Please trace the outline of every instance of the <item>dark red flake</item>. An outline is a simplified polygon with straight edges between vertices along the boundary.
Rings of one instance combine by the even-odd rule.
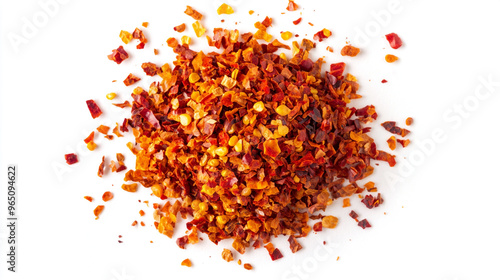
[[[387,83],[388,81],[384,79],[380,82],[383,83]]]
[[[341,63],[335,63],[330,65],[330,74],[335,77],[339,77],[343,74],[345,67],[346,64],[343,62],[339,62]]]
[[[393,134],[396,134],[401,136],[404,137],[408,134],[410,133],[410,131],[406,129],[396,126],[396,122],[392,121],[388,121],[381,124],[385,129]]]
[[[185,249],[185,246],[188,242],[188,236],[186,235],[177,239],[176,243],[181,249]]]
[[[390,44],[390,45],[393,49],[397,49],[402,46],[402,42],[400,38],[397,34],[393,33],[391,33],[386,35],[385,34],[386,38]]]
[[[153,63],[149,62],[147,63],[143,63],[141,66],[145,73],[149,76],[154,76],[162,71]]]
[[[368,195],[364,197],[361,201],[361,202],[365,204],[368,209],[371,209],[378,206],[383,203],[383,199],[381,198],[381,194],[379,193],[375,199],[372,195]]]
[[[371,227],[371,226],[367,220],[365,219],[361,220],[358,224],[358,226],[362,227],[363,229]]]
[[[65,159],[67,163],[67,164],[71,165],[78,162],[77,155],[73,153],[69,154],[67,154],[65,155]]]
[[[349,214],[350,217],[356,220],[358,217],[359,217],[357,213],[352,210]]]
[[[94,100],[87,100],[86,103],[91,114],[93,119],[94,119],[98,117],[102,114],[102,112],[99,107]]]
[[[113,54],[108,55],[108,59],[109,59],[116,62],[118,64],[122,64],[120,63],[129,57],[128,53],[124,50],[122,46],[117,47],[119,48],[113,50],[112,53]]]
[[[279,249],[277,248],[276,247],[270,255],[273,262],[274,261],[283,257],[283,256]]]

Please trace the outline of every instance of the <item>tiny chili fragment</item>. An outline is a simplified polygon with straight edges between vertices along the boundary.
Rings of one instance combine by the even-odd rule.
[[[365,206],[369,209],[371,209],[378,206],[383,203],[383,199],[381,198],[381,194],[379,193],[375,199],[372,195],[369,195],[365,196],[361,202],[365,204]]]
[[[360,51],[360,49],[356,47],[349,45],[345,45],[341,50],[341,55],[343,56],[347,56],[354,57],[358,55]]]
[[[290,244],[290,248],[293,254],[294,253],[298,251],[303,248],[302,247],[301,244],[298,242],[294,236],[290,236],[288,239],[288,241]]]
[[[92,141],[93,141],[94,137],[94,133],[95,134],[93,130],[88,137],[84,139],[84,142],[87,144]]]
[[[84,198],[90,202],[94,201],[92,200],[94,199],[90,196],[84,196]]]
[[[102,160],[102,161],[99,166],[97,175],[100,177],[102,177],[104,173],[105,155],[104,157],[103,155]]]
[[[160,73],[161,73],[161,68],[157,67],[154,63],[149,62],[147,63],[143,63],[141,66],[145,73],[149,76],[154,76]]]
[[[391,136],[387,141],[388,145],[391,150],[395,150],[396,148],[396,140],[395,136]]]
[[[190,16],[197,21],[202,19],[203,17],[203,15],[199,13],[199,12],[195,10],[190,6],[186,6],[186,11],[185,9],[184,13]]]
[[[397,142],[401,144],[403,148],[407,147],[410,143],[410,140],[408,139],[397,139]]]
[[[223,249],[222,256],[222,257],[225,261],[230,262],[234,260],[232,251],[228,249]]]
[[[381,126],[382,126],[388,131],[393,134],[399,135],[403,137],[404,137],[411,132],[410,131],[406,129],[396,126],[396,122],[392,121],[387,121],[381,124]]]
[[[392,33],[385,35],[385,36],[387,40],[390,44],[390,45],[393,49],[397,49],[402,46],[402,41],[398,35],[394,33]]]
[[[253,266],[251,264],[247,263],[246,263],[242,266],[247,270],[252,270],[253,268]]]
[[[106,202],[110,200],[113,199],[114,196],[113,193],[112,193],[108,191],[106,192],[102,195],[102,199],[105,203]]]
[[[141,79],[130,73],[124,81],[123,81],[126,86],[129,86],[141,80]]]
[[[100,116],[102,113],[101,109],[99,107],[94,100],[90,99],[92,100],[87,100],[86,103],[93,119],[94,119]]]
[[[355,211],[352,210],[349,214],[349,216],[353,219],[357,221],[358,215]]]
[[[125,59],[129,58],[129,56],[122,46],[117,47],[119,48],[113,50],[112,53],[113,54],[108,55],[108,59],[113,61],[117,63],[117,64],[121,64]]]
[[[313,40],[318,40],[320,42],[326,39],[332,35],[331,31],[327,29],[324,29],[314,34]]]
[[[73,153],[69,154],[67,154],[65,155],[65,159],[67,164],[70,165],[77,163],[78,161],[77,155]]]
[[[234,12],[233,8],[230,6],[224,3],[217,9],[217,13],[218,15],[225,14],[233,14]]]
[[[95,219],[98,219],[100,214],[101,214],[104,209],[104,205],[98,205],[94,210]]]
[[[188,259],[186,259],[182,261],[181,264],[183,266],[191,267],[192,266],[192,262]]]
[[[406,125],[409,126],[413,124],[413,118],[409,117],[406,119]]]
[[[358,226],[359,226],[364,229],[367,228],[371,227],[370,223],[365,219],[361,220],[359,223],[358,221]]]
[[[183,23],[179,25],[174,27],[174,29],[173,27],[174,31],[176,31],[180,33],[184,31],[186,28],[186,27],[185,23]]]
[[[296,20],[292,22],[294,23],[292,24],[297,25],[301,22],[302,18],[301,17]]]
[[[396,56],[391,54],[387,54],[385,57],[386,62],[391,63],[392,63],[398,60],[399,58]]]

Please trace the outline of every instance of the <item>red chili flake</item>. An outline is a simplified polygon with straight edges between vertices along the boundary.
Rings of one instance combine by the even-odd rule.
[[[296,20],[292,22],[294,23],[292,24],[297,25],[301,22],[302,18],[301,17]]]
[[[130,225],[135,226],[136,226],[138,222],[136,221],[135,221]]]
[[[314,34],[313,38],[314,40],[318,40],[320,42],[326,39],[332,35],[331,31],[327,29],[324,29]]]
[[[358,216],[359,217],[357,213],[355,211],[351,211],[349,214],[349,216],[357,221]]]
[[[393,33],[392,33],[385,35],[385,36],[387,40],[390,44],[390,45],[393,49],[397,49],[402,46],[402,42],[400,38],[397,34]]]
[[[387,121],[381,124],[381,126],[382,126],[388,131],[393,134],[399,135],[403,137],[404,137],[411,132],[410,131],[406,129],[396,126],[396,122],[392,121]]]
[[[410,140],[408,139],[397,139],[397,142],[401,144],[403,148],[407,147],[410,143]]]
[[[371,227],[370,223],[365,219],[361,220],[358,224],[358,226],[359,226],[364,229],[367,228]]]
[[[97,131],[105,135],[108,134],[110,127],[103,125],[99,125],[101,126],[97,127]]]
[[[77,163],[78,161],[77,155],[73,153],[69,153],[71,154],[67,154],[65,155],[65,159],[67,163],[67,164],[71,165]]]
[[[179,25],[174,27],[174,29],[173,27],[174,31],[176,31],[180,33],[184,31],[186,28],[186,27],[185,23],[183,23]]]
[[[263,26],[265,26],[267,28],[271,26],[272,24],[272,18],[270,18],[266,16],[266,18],[261,22]]]
[[[296,11],[299,7],[293,0],[289,0],[289,1],[288,5],[286,9],[289,11]]]
[[[298,251],[303,248],[302,247],[300,243],[298,243],[298,242],[294,236],[290,236],[288,239],[288,241],[290,244],[290,248],[293,254],[294,253]]]
[[[385,79],[384,79],[380,82],[382,83],[386,83],[389,82]]]
[[[84,196],[84,198],[90,202],[94,201],[93,200],[93,198],[89,196]]]
[[[144,216],[145,214],[146,213],[142,210],[139,211],[140,216]]]
[[[318,222],[313,225],[313,230],[316,232],[322,231],[322,222]]]
[[[129,86],[137,82],[141,79],[132,74],[129,74],[125,80],[123,81],[126,86]]]
[[[350,45],[345,45],[341,50],[341,55],[343,56],[347,56],[354,57],[358,55],[360,51],[360,49]]]
[[[92,131],[88,137],[84,139],[84,142],[87,144],[92,141],[93,141],[94,137],[94,131]]]
[[[396,146],[396,138],[393,136],[391,136],[387,141],[388,145],[391,150],[395,150]]]
[[[118,107],[121,108],[132,107],[129,101],[127,99],[125,102],[121,103],[112,103],[113,105]]]
[[[154,63],[149,62],[147,63],[143,63],[141,66],[145,73],[149,76],[154,76],[159,73],[161,73],[161,69],[157,67]]]
[[[409,117],[406,119],[406,125],[409,126],[413,124],[413,118]]]
[[[122,46],[117,47],[119,48],[113,50],[112,53],[113,54],[108,55],[108,59],[109,59],[117,63],[117,64],[121,64],[125,59],[129,58],[129,56]]]
[[[143,221],[142,221],[140,222],[141,226],[143,226],[144,228],[145,224]]]
[[[395,156],[388,153],[384,151],[379,150],[376,155],[375,158],[377,160],[385,161],[388,162],[389,166],[392,167],[396,164],[395,157]]]
[[[185,249],[185,246],[188,242],[188,236],[186,235],[177,239],[176,244],[180,247],[178,248]]]
[[[137,28],[136,28],[133,33],[132,35],[134,39],[138,39],[140,42],[136,47],[137,49],[141,49],[145,47],[144,46],[148,41],[143,32],[143,31]]]
[[[267,250],[272,260],[273,261],[282,258],[283,256],[278,248],[275,248],[273,244],[271,243],[269,243],[263,246],[267,249]]]
[[[102,200],[105,202],[109,201],[109,200],[113,199],[114,195],[110,192],[109,191],[105,192],[102,196]]]
[[[87,100],[86,103],[93,119],[97,118],[98,117],[102,114],[102,112],[99,107],[94,100]]]
[[[371,209],[378,206],[383,203],[383,199],[381,198],[381,194],[379,193],[375,199],[372,195],[369,195],[365,196],[363,200],[361,202],[365,204],[365,206],[369,209]]]
[[[104,157],[103,155],[102,160],[102,161],[99,166],[97,175],[100,177],[102,177],[104,173],[105,155]]]
[[[328,73],[336,78],[338,78],[342,76],[345,69],[346,64],[343,62],[339,62],[341,63],[335,63],[330,65],[330,73]],[[335,84],[337,79],[334,80],[336,81],[332,84]]]

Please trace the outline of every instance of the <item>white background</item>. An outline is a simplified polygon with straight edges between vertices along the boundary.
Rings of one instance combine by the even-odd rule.
[[[499,211],[499,158],[500,54],[498,1],[370,1],[297,1],[301,11],[285,11],[287,1],[228,1],[237,13],[218,17],[216,10],[221,1],[61,1],[46,11],[38,1],[1,1],[0,152],[1,234],[0,279],[101,279],[195,279],[294,279],[433,279],[440,280],[499,279],[500,248],[498,219]],[[215,246],[208,239],[183,251],[173,241],[157,233],[152,224],[152,208],[137,200],[156,201],[145,188],[133,195],[120,190],[123,174],[107,174],[103,180],[95,175],[101,156],[113,157],[116,152],[125,152],[127,166],[134,167],[134,159],[125,146],[130,137],[109,141],[100,136],[96,138],[99,148],[91,153],[86,151],[82,140],[99,125],[120,122],[127,115],[104,98],[108,92],[118,92],[117,102],[129,99],[131,90],[120,83],[129,72],[143,76],[140,64],[146,61],[162,64],[173,60],[172,52],[164,43],[169,36],[181,37],[171,28],[183,22],[189,26],[186,32],[197,42],[192,48],[208,50],[204,39],[194,39],[191,18],[182,13],[187,3],[204,14],[203,24],[210,32],[215,27],[238,28],[241,32],[254,31],[253,24],[268,15],[274,19],[270,33],[278,37],[280,31],[288,30],[308,38],[324,27],[332,30],[333,36],[319,45],[312,57],[326,56],[327,63],[346,61],[349,72],[358,78],[364,98],[355,102],[355,106],[375,105],[380,116],[371,133],[381,148],[388,150],[385,141],[389,136],[378,124],[393,119],[401,124],[410,116],[415,119],[408,148],[395,150],[399,164],[390,169],[383,161],[369,180],[375,181],[386,202],[370,212],[354,197],[351,208],[342,208],[337,200],[329,211],[340,218],[339,226],[299,240],[305,248],[292,255],[284,238],[274,241],[286,257],[272,263],[265,249],[253,250],[238,258],[253,265],[255,270],[247,271],[234,262],[226,263],[220,257],[221,249],[231,247],[228,241]],[[8,164],[17,164],[18,273],[6,271],[6,176]],[[144,20],[151,24],[145,31],[149,41],[145,50],[134,50],[135,43],[126,46],[132,58],[118,66],[105,57],[121,43],[118,32],[139,27]],[[98,221],[94,220],[92,209],[101,202],[100,195],[109,190],[115,194]],[[105,113],[100,119],[92,120],[84,100],[96,99]],[[361,230],[347,214],[353,209],[371,222],[373,228]],[[354,58],[340,57],[340,50],[347,41],[361,48],[361,54]],[[383,36],[391,32],[399,33],[405,45],[397,50],[391,49]],[[69,167],[64,162],[64,154],[73,151],[79,153],[80,163]],[[386,53],[398,55],[401,59],[392,65],[383,61]],[[193,261],[193,268],[181,267],[180,262],[187,257]],[[132,228],[132,220],[145,221],[146,227]],[[185,226],[178,225],[174,238],[184,235]],[[84,194],[93,196],[97,202],[90,203],[83,199]],[[304,19],[298,27],[291,24],[300,16]],[[332,55],[324,50],[331,45],[335,51]],[[153,47],[160,50],[160,56],[153,56]],[[144,218],[137,213],[142,209],[148,213]],[[118,235],[123,235],[123,244],[117,243]],[[488,87],[481,81],[495,81]],[[436,132],[441,138],[431,140]],[[34,23],[36,29],[26,30]],[[18,45],[11,41],[16,35]]]

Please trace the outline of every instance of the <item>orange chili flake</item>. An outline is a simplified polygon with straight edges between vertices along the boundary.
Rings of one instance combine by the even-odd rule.
[[[190,6],[186,6],[186,11],[185,9],[184,13],[190,16],[197,21],[202,19],[203,17],[204,16],[195,10]]]
[[[104,205],[98,205],[94,210],[95,219],[98,219],[100,214],[101,214],[104,209]]]
[[[292,24],[297,25],[301,22],[302,18],[301,17],[296,20],[292,22],[294,23]]]
[[[87,144],[92,141],[93,141],[94,137],[94,133],[95,135],[94,131],[92,131],[87,138],[84,139],[84,142]]]
[[[84,198],[90,202],[94,201],[93,200],[93,198],[89,196],[84,196]]]
[[[247,270],[252,270],[253,268],[253,266],[251,264],[247,263],[246,263],[242,266]]]
[[[254,14],[254,11],[253,10],[249,10],[249,14],[252,15]]]
[[[397,142],[401,144],[403,148],[407,147],[410,143],[410,140],[408,139],[397,139]]]
[[[186,27],[185,23],[183,23],[179,25],[174,27],[174,29],[173,27],[174,31],[176,31],[180,33],[184,31],[186,28]]]
[[[100,177],[102,177],[104,173],[105,155],[104,157],[103,155],[102,160],[102,161],[99,166],[97,175]]]
[[[192,266],[192,262],[188,259],[186,259],[182,261],[181,264],[183,266],[191,267]]]
[[[125,80],[123,81],[126,86],[129,86],[137,82],[141,79],[132,74],[129,74]]]
[[[392,63],[398,60],[399,58],[396,56],[391,54],[387,54],[385,57],[386,62],[391,63]]]
[[[97,127],[97,131],[105,135],[109,133],[108,132],[110,128],[110,127],[103,125],[99,125],[101,126]]]
[[[120,37],[120,38],[123,42],[123,43],[127,44],[131,41],[133,37],[131,33],[127,32],[128,31],[121,30],[119,37]]]
[[[144,228],[145,224],[143,221],[142,221],[140,222],[141,226],[143,226]]]
[[[159,50],[158,49],[154,49],[154,55],[158,55],[159,54]]]
[[[113,199],[114,195],[110,192],[109,191],[105,192],[102,196],[102,200],[105,202],[109,201],[109,200]]]
[[[135,221],[130,225],[135,226],[139,223],[136,221]]]
[[[377,192],[377,188],[375,187],[375,183],[371,181],[370,181],[365,184],[364,185],[364,186],[368,192]]]
[[[122,189],[128,192],[136,192],[138,188],[138,184],[134,183],[130,184],[124,184],[122,185]]]
[[[222,256],[222,257],[225,261],[230,262],[234,260],[232,251],[228,249],[223,249]]]
[[[169,47],[173,48],[177,47],[178,43],[177,39],[175,38],[171,37],[169,38],[168,38],[166,42],[167,42],[167,44]]]
[[[406,125],[409,126],[413,124],[413,118],[409,117],[406,119]]]
[[[350,45],[345,45],[341,50],[341,55],[343,56],[347,56],[354,57],[358,55],[360,51],[360,49]]]
[[[396,146],[396,138],[393,136],[391,136],[387,141],[388,145],[391,150],[395,150]]]
[[[143,22],[142,25],[143,27],[147,28],[149,25],[149,23],[147,22]]]
[[[146,213],[142,210],[139,211],[140,216],[144,216],[145,214]]]
[[[348,198],[344,198],[343,201],[343,206],[344,208],[347,207],[351,206],[350,201],[350,199]]]
[[[327,46],[326,50],[332,53],[334,52],[334,50],[331,46]]]

